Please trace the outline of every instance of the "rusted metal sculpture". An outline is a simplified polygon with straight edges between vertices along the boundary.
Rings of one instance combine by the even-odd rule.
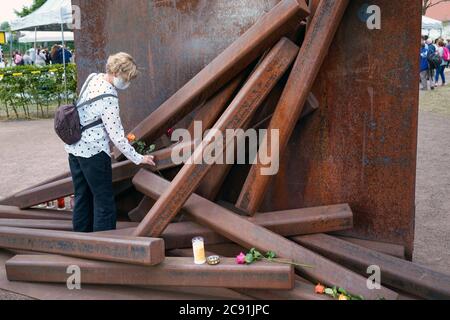
[[[242,166],[217,165],[210,169],[204,167],[185,169],[171,184],[147,171],[136,173],[139,168],[127,162],[116,165],[114,186],[118,210],[140,222],[147,213],[163,213],[166,204],[170,204],[161,226],[156,227],[150,215],[136,230],[137,223],[120,222],[117,230],[87,235],[53,230],[70,230],[70,214],[37,209],[18,210],[72,193],[68,172],[48,180],[0,202],[14,207],[0,207],[0,243],[15,243],[19,249],[57,253],[65,255],[86,254],[89,259],[125,259],[128,264],[98,262],[53,256],[47,261],[39,257],[17,257],[10,265],[9,274],[17,280],[65,282],[64,263],[78,261],[88,268],[92,283],[134,285],[160,282],[162,286],[170,286],[176,274],[183,274],[190,282],[207,272],[207,277],[198,283],[205,286],[235,284],[234,290],[219,288],[207,291],[209,296],[269,299],[317,299],[312,284],[296,276],[294,289],[286,291],[249,289],[227,264],[223,266],[225,275],[216,281],[217,269],[197,268],[190,259],[176,265],[185,272],[148,274],[153,270],[165,269],[165,263],[150,268],[130,265],[135,259],[127,245],[139,239],[129,237],[148,229],[163,237],[168,255],[191,255],[191,237],[202,234],[207,242],[206,249],[230,257],[251,247],[264,251],[273,250],[282,257],[313,265],[313,269],[297,267],[297,272],[310,281],[341,286],[368,299],[384,298],[395,299],[398,295],[388,288],[372,291],[367,289],[364,269],[369,261],[383,265],[386,270],[385,285],[431,298],[446,298],[448,277],[393,257],[375,253],[370,248],[403,258],[405,245],[410,258],[413,230],[414,179],[417,111],[417,77],[398,77],[398,70],[408,70],[408,74],[418,74],[418,65],[412,62],[420,40],[410,30],[419,30],[420,19],[410,18],[411,12],[420,12],[420,4],[411,4],[407,19],[389,19],[402,15],[400,2],[382,0],[378,2],[383,11],[383,29],[391,29],[388,34],[366,28],[365,5],[362,1],[312,0],[308,2],[314,16],[302,21],[307,15],[303,0],[252,0],[178,1],[137,0],[127,12],[153,32],[125,37],[127,15],[123,15],[124,1],[115,0],[105,1],[72,0],[82,8],[84,27],[74,35],[80,41],[78,54],[79,78],[83,80],[94,64],[103,69],[107,54],[128,49],[141,66],[143,79],[120,97],[126,131],[136,127],[138,138],[157,144],[157,172],[162,176],[174,178],[178,171],[170,156],[175,147],[164,133],[169,127],[194,129],[190,121],[203,120],[203,131],[213,125],[236,94],[235,101],[260,104],[258,112],[235,125],[243,128],[281,129],[281,168],[270,184],[256,177],[253,196],[253,183],[244,186],[243,194],[251,190],[248,205],[242,195],[237,202],[240,208],[234,207],[247,174]],[[249,81],[255,80],[271,49],[284,36],[303,48],[289,77],[269,78],[270,84],[262,95],[270,94],[264,103],[253,97],[248,83],[241,88],[241,83],[257,65]],[[408,49],[402,58],[386,55],[385,48],[399,44]],[[231,114],[249,106],[235,103],[233,112],[228,108],[218,122],[219,126]],[[261,275],[265,286],[279,286],[281,282],[265,278],[277,274],[270,271]],[[310,99],[318,110],[302,122],[297,121],[306,112]],[[381,241],[377,242],[351,238],[345,241],[321,233],[331,231],[341,237],[349,236]],[[133,41],[144,39],[149,43],[137,47]],[[336,203],[350,203],[351,211],[347,205],[316,207]],[[260,212],[254,217],[240,216],[255,212],[258,207]],[[134,189],[131,181],[132,177],[137,187],[146,197]],[[185,288],[191,294],[207,292]],[[178,219],[171,219],[185,204]],[[222,19],[224,12],[234,14],[228,19]],[[333,62],[320,68],[324,59]],[[56,270],[54,278],[47,274],[49,270]],[[25,229],[4,228],[1,224]],[[178,142],[192,146],[194,141]],[[348,2],[346,16],[340,21]],[[351,38],[347,36],[349,30],[355,31]],[[170,30],[165,27],[172,24],[177,26]],[[352,59],[348,59],[349,50],[353,52]],[[158,255],[163,259],[164,247]],[[409,298],[402,291],[400,298]]]
[[[30,251],[60,254],[77,257],[108,261],[123,262],[134,264],[149,265],[154,265],[164,261],[164,243],[163,239],[141,238],[123,237],[99,235],[58,231],[24,229],[18,228],[0,227],[0,248],[25,250]]]
[[[282,96],[270,123],[268,131],[274,130],[278,130],[279,134],[279,154],[283,155],[289,140],[306,103],[308,95],[312,88],[336,32],[339,26],[348,4],[348,0],[335,0],[333,1],[321,1],[311,22],[296,62],[294,66]],[[244,186],[236,206],[248,212],[253,215],[261,206],[269,184],[273,176],[261,174],[261,170],[265,165],[258,163],[253,165]],[[267,142],[261,144],[261,154],[267,154],[271,144],[270,135],[266,135]]]
[[[301,281],[297,279],[299,276],[295,276],[294,286],[289,290],[271,290],[251,289],[235,288],[234,291],[257,299],[264,300],[331,300],[331,298],[325,295],[318,295],[314,293],[314,285],[313,285],[305,280]],[[182,249],[170,251],[171,256],[186,257],[192,257],[193,251],[188,249],[184,250]],[[210,252],[209,254],[213,255],[217,255],[217,252]]]
[[[160,236],[166,227],[179,211],[187,199],[195,190],[211,166],[204,162],[204,149],[218,143],[214,141],[216,132],[224,133],[228,129],[239,129],[254,115],[260,105],[290,66],[298,52],[298,47],[285,37],[273,48],[249,79],[214,127],[215,131],[207,135],[191,157],[189,163],[184,166],[168,190],[162,195],[134,233],[135,236],[145,236],[150,235],[154,237]],[[223,146],[221,151],[216,151],[215,158],[222,156]],[[225,147],[230,141],[224,141]]]
[[[15,195],[12,202],[20,208],[23,209],[29,208],[46,202],[74,194],[72,178],[70,177],[64,179],[55,181],[44,185],[39,186],[33,189],[29,189]],[[120,182],[131,178],[139,171],[140,167],[129,161],[124,162],[113,165],[112,177],[113,183]]]
[[[211,97],[218,90],[242,71],[282,37],[298,26],[303,18],[307,17],[309,12],[304,0],[283,0],[269,12],[258,20],[249,30],[223,52],[174,95],[164,103],[146,119],[137,126],[132,132],[139,139],[154,139],[163,134],[165,129],[180,120],[191,111],[193,107],[204,99]],[[116,155],[120,154],[116,149]]]
[[[4,206],[0,205],[0,219],[29,219],[52,220],[67,220],[72,221],[72,213],[57,211],[53,210],[39,209],[35,209],[21,210],[20,208],[13,206]]]
[[[73,231],[73,226],[72,221],[66,220],[56,220],[18,219],[0,219],[0,227],[9,227],[16,228],[35,229],[47,230],[64,231]],[[117,222],[117,229],[124,229],[136,227],[138,223],[128,222]]]
[[[406,259],[405,252],[405,247],[400,245],[393,244],[374,241],[360,239],[349,237],[341,236],[337,236],[338,238],[343,240],[357,245],[372,250],[402,259]]]
[[[352,225],[352,213],[348,205],[338,205],[322,207],[301,209],[259,214],[254,217],[245,219],[285,237],[300,235],[312,234],[322,232],[328,232],[351,229]],[[229,242],[229,240],[207,228],[190,221],[169,224],[162,236],[165,242],[166,249],[186,248],[191,246],[191,239],[196,236],[200,236],[204,238],[206,243],[210,245]],[[197,213],[203,215],[203,211]]]
[[[14,281],[67,283],[67,267],[74,265],[80,266],[82,274],[82,280],[84,284],[129,285],[146,286],[211,287],[267,289],[289,290],[293,288],[294,282],[294,271],[291,265],[261,262],[250,265],[237,265],[235,259],[223,258],[219,265],[212,267],[206,264],[202,265],[194,265],[191,258],[168,257],[159,265],[150,267],[136,266],[118,263],[98,262],[59,256],[15,256],[6,263],[8,280]]]
[[[397,294],[389,289],[383,288],[376,293],[366,287],[366,278],[358,275],[345,268],[326,259],[300,246],[289,240],[251,222],[240,216],[197,195],[193,194],[184,205],[184,209],[190,213],[199,223],[208,227],[225,237],[249,249],[255,247],[265,252],[275,250],[280,257],[290,259],[297,262],[313,266],[313,268],[296,268],[299,273],[305,277],[325,284],[341,286],[356,294],[361,294],[369,299],[376,299],[381,295],[387,299],[397,299]],[[171,185],[163,179],[145,170],[141,170],[135,177],[133,181],[138,190],[150,197],[157,198]]]
[[[420,45],[420,3],[410,3],[407,11],[402,1],[378,0],[377,5],[382,9],[382,30],[372,30],[367,27],[367,0],[352,0],[349,6],[326,59],[312,90],[322,107],[303,124],[299,124],[294,131],[281,163],[280,172],[271,183],[260,211],[271,211],[349,202],[355,214],[355,227],[344,233],[349,236],[405,246],[410,260],[413,246],[418,101],[417,86],[419,70],[416,55]],[[125,50],[135,57],[142,72],[138,81],[120,97],[124,129],[129,132],[188,82],[217,56],[277,4],[280,0],[198,0],[161,1],[149,0],[135,0],[132,8],[120,0],[73,0],[82,10],[83,23],[80,30],[76,30],[78,75],[80,85],[92,71],[102,72],[109,54]],[[226,197],[231,189],[238,185],[232,180],[238,168],[233,168],[230,176],[223,186],[219,197]],[[407,49],[401,59],[395,53],[387,54],[385,48],[399,46]],[[320,1],[310,1],[312,13]],[[226,201],[236,202],[234,196]],[[353,58],[347,58],[350,49]]]
[[[387,285],[405,292],[428,299],[450,299],[450,275],[443,274],[413,263],[381,253],[361,247],[355,244],[326,235],[310,235],[293,238],[295,241],[327,257],[363,274],[367,274],[367,268],[372,265],[379,266],[381,273],[381,281],[383,285]]]

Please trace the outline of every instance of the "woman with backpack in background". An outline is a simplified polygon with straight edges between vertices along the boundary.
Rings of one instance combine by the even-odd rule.
[[[438,43],[438,46],[436,51],[439,55],[441,59],[441,61],[440,65],[437,65],[436,70],[435,82],[437,86],[439,81],[439,77],[441,77],[442,81],[442,86],[445,86],[446,84],[445,72],[445,68],[447,65],[450,58],[448,49],[445,46],[444,42],[441,39]]]
[[[119,53],[108,57],[105,74],[91,74],[83,86],[77,107],[82,130],[81,140],[71,145],[66,144],[65,148],[69,156],[69,161],[75,193],[75,203],[73,213],[73,229],[77,232],[90,232],[107,231],[116,229],[116,211],[112,180],[110,141],[130,160],[137,165],[145,164],[151,166],[155,165],[153,156],[143,156],[137,153],[125,136],[121,120],[117,89],[124,90],[128,88],[132,80],[136,78],[138,73],[136,64],[132,57],[125,53]]]

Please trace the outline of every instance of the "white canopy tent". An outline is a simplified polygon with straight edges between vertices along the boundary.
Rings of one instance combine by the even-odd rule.
[[[441,21],[424,16],[422,16],[422,35],[427,35],[431,37],[432,38],[437,38],[442,36],[443,30],[443,24]]]
[[[73,22],[71,0],[47,0],[46,3],[34,12],[27,16],[10,22],[12,32],[13,31],[26,30],[46,30],[53,29],[53,31],[57,31],[61,30],[61,25],[68,24]]]
[[[65,46],[65,39],[64,26],[73,23],[72,7],[71,0],[47,0],[41,7],[34,12],[24,17],[11,22],[10,25],[12,31],[19,31],[30,30],[34,31],[34,48],[36,51],[37,36],[37,30],[53,31],[60,30],[61,40],[64,48]],[[63,51],[64,77],[66,99],[67,101],[67,89],[66,66],[65,55]]]
[[[35,34],[35,32],[28,31],[24,31],[26,32],[20,32],[24,35],[19,38],[19,43],[31,43],[38,42],[36,43],[51,42],[58,42],[62,41],[62,36],[61,32],[47,31],[42,31],[36,33],[38,34]],[[64,32],[64,40],[67,41],[74,41],[74,36],[73,32]]]

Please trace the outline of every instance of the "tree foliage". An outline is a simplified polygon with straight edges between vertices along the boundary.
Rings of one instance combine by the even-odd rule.
[[[32,13],[41,7],[47,0],[33,0],[33,4],[29,7],[25,6],[19,11],[15,10],[15,14],[19,17],[24,17]]]
[[[0,110],[4,111],[8,118],[14,116],[18,119],[21,112],[26,118],[31,118],[30,107],[35,105],[37,112],[37,117],[44,117],[49,116],[49,106],[55,104],[58,106],[66,102],[65,99],[64,69],[63,65],[50,65],[43,67],[28,65],[30,66],[18,66],[2,69],[0,69]],[[67,84],[68,98],[71,99],[75,98],[77,85],[76,68],[75,64],[67,64]]]
[[[0,31],[10,31],[10,26],[8,22],[4,22],[0,24]]]
[[[428,9],[435,6],[445,2],[450,2],[450,0],[422,0],[422,15],[426,15]]]

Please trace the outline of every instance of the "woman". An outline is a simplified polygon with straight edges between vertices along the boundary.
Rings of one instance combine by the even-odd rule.
[[[24,65],[24,63],[22,55],[21,56],[20,52],[16,51],[14,54],[13,59],[14,63],[16,66],[20,66]]]
[[[438,43],[437,51],[442,60],[442,61],[441,65],[437,67],[435,79],[436,86],[438,84],[439,78],[440,76],[442,80],[442,86],[445,86],[446,84],[445,72],[445,68],[447,64],[447,61],[444,60],[444,47],[445,45],[443,41],[441,39]]]
[[[78,109],[82,127],[102,119],[103,123],[83,132],[81,141],[73,145],[66,145],[65,149],[69,154],[69,161],[75,192],[75,203],[73,213],[73,227],[75,232],[93,232],[114,230],[116,226],[116,211],[112,183],[111,153],[109,144],[111,140],[115,145],[126,157],[137,165],[144,164],[155,166],[153,156],[140,156],[129,143],[125,136],[120,117],[120,112],[116,89],[124,90],[129,87],[131,80],[135,79],[138,73],[136,65],[132,57],[125,53],[119,53],[109,57],[106,67],[106,74],[91,74],[84,85],[85,89],[80,100],[81,103],[104,94],[111,94],[117,97],[108,97]]]
[[[42,49],[38,49],[36,57],[35,64],[37,66],[41,66],[41,67],[46,65],[46,57],[44,51]]]
[[[57,64],[58,62],[58,57],[60,48],[59,45],[55,44],[52,48],[50,53],[50,57],[52,64]]]

